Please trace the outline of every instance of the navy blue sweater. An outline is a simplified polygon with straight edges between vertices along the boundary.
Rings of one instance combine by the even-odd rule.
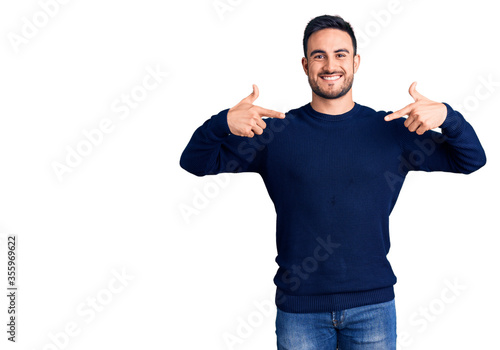
[[[286,312],[317,312],[332,311],[393,300],[396,279],[387,257],[390,248],[389,229],[389,216],[394,206],[406,175],[413,170],[450,172],[468,174],[482,167],[486,161],[485,153],[471,125],[447,104],[447,116],[439,133],[431,130],[419,135],[406,129],[403,118],[387,122],[383,117],[391,112],[378,111],[356,103],[350,111],[340,115],[330,115],[316,112],[309,103],[286,113],[286,119],[265,119],[267,126],[263,134],[249,138],[232,135],[227,124],[228,108],[213,116],[196,130],[181,156],[180,165],[186,170],[198,176],[229,172],[255,172],[260,174],[274,204],[277,216],[276,234],[278,271],[275,276],[277,307]]]

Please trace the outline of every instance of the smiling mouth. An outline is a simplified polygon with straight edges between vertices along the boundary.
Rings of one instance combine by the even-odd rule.
[[[333,82],[338,80],[343,76],[341,75],[326,75],[324,76],[320,76],[320,78],[324,80],[329,82]]]

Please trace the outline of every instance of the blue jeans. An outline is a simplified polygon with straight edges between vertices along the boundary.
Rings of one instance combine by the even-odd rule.
[[[396,350],[396,314],[394,298],[392,301],[331,312],[309,313],[290,313],[277,309],[276,330],[278,350],[337,350],[356,350],[360,349],[381,350]]]

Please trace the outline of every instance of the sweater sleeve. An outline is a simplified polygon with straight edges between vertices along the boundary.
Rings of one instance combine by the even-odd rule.
[[[400,143],[402,153],[400,158],[402,167],[407,172],[411,170],[432,171],[439,171],[468,174],[474,172],[486,164],[486,156],[481,144],[473,128],[458,111],[453,110],[447,103],[445,103],[447,110],[447,115],[445,120],[441,126],[441,133],[432,130],[426,131],[423,135],[419,135],[414,132],[410,132],[404,125],[405,118],[401,118],[394,120],[396,129],[397,137]]]
[[[180,166],[187,171],[195,175],[200,176],[222,173],[253,172],[260,172],[262,157],[264,146],[260,144],[251,138],[238,136],[231,134],[227,121],[227,114],[230,109],[225,109],[204,122],[201,126],[196,129],[180,158]]]

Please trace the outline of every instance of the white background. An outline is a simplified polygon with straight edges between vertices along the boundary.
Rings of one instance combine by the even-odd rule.
[[[6,234],[18,235],[18,349],[229,349],[275,349],[274,321],[275,211],[258,174],[196,177],[179,168],[179,158],[194,130],[212,115],[232,106],[250,93],[253,82],[261,88],[256,104],[285,112],[311,101],[311,92],[301,66],[303,30],[310,19],[321,14],[339,14],[352,24],[360,42],[361,65],[354,81],[354,101],[379,110],[398,110],[413,101],[407,91],[412,81],[418,81],[418,91],[429,98],[446,102],[462,112],[475,129],[487,153],[487,166],[470,175],[413,172],[408,176],[391,218],[391,248],[389,259],[398,278],[396,293],[400,349],[481,349],[497,344],[500,306],[498,300],[498,197],[498,145],[500,81],[497,14],[487,0],[470,2],[444,1],[306,1],[221,0],[227,11],[219,14],[212,0],[172,1],[145,0],[137,1],[71,1],[52,8],[51,16],[41,14],[44,2],[22,0],[0,4],[0,21],[2,31],[0,77],[0,231],[2,238],[0,263],[1,295],[6,295]],[[105,119],[111,120],[113,128],[59,181],[53,168],[54,161],[64,164],[68,153],[84,141],[83,131],[95,129]],[[112,106],[123,95],[138,91],[150,68],[170,73],[123,119]],[[1,349],[15,348],[6,339],[7,297],[0,301]],[[181,208],[193,207],[201,192],[210,190],[212,198],[195,214],[183,216]],[[128,275],[130,279],[120,285],[111,271]],[[454,294],[447,286],[451,282],[465,287]],[[91,311],[90,298],[96,298],[100,312]],[[71,336],[61,335],[68,325],[76,327]],[[29,33],[27,21],[39,25]],[[224,340],[229,337],[238,343],[232,347]],[[426,320],[423,310],[431,308]]]

